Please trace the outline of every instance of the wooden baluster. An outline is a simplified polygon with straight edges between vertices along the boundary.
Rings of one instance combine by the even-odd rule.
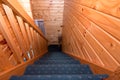
[[[26,47],[22,45],[25,45],[24,40],[24,38],[21,32],[20,28],[16,19],[13,12],[8,6],[4,5],[4,8],[8,18],[10,22],[12,28],[14,32],[18,42],[21,49],[22,55],[25,53],[26,53],[25,48]]]
[[[38,33],[36,31],[36,37],[37,43],[38,53],[39,55],[40,51],[39,40]]]
[[[38,35],[39,39],[39,42],[40,52],[42,52],[42,47],[43,47],[45,46],[41,46],[42,42],[42,40],[40,36],[41,35]],[[44,45],[44,42],[43,43]]]
[[[33,58],[34,55],[33,50],[33,38],[31,30],[32,27],[28,26],[28,31],[30,39],[30,45],[31,43],[30,48],[31,57]]]
[[[27,31],[25,27],[25,24],[22,18],[18,16],[17,15],[17,19],[20,26],[21,31],[23,35],[24,40],[24,44],[26,44],[25,48],[26,47],[25,51],[27,52],[24,54],[27,59],[28,59],[28,57],[27,53],[29,50],[29,43]]]
[[[30,29],[32,41],[32,54],[34,58],[36,52],[35,51],[35,43],[34,39],[33,28],[31,27]]]
[[[38,52],[37,47],[37,42],[36,38],[37,40],[36,35],[36,31],[35,30],[33,31],[35,43],[34,46],[35,44],[35,50],[36,56],[38,55],[37,52],[38,54],[37,50]]]
[[[34,56],[36,56],[37,51],[36,50],[36,46],[34,33],[35,30],[32,28],[30,28],[32,40],[33,52]]]
[[[39,54],[41,50],[40,48],[40,44],[39,35],[40,34],[36,33],[37,38],[38,50]]]
[[[23,61],[20,54],[22,53],[18,45],[16,45],[15,41],[14,43],[15,36],[14,38],[12,34],[11,36],[11,33],[12,29],[10,32],[10,27],[9,29],[10,25],[6,15],[5,14],[3,10],[4,9],[0,9],[0,20],[1,18],[0,23],[0,27],[1,25],[0,29],[7,42],[14,54],[15,58],[19,64],[20,63],[23,62]],[[1,6],[2,6],[2,5],[1,4]]]
[[[32,40],[30,32],[30,28],[28,23],[25,23],[28,36],[30,44],[31,45],[32,44]]]
[[[28,37],[29,41],[29,53],[28,54],[30,59],[32,54],[31,52],[32,42],[32,40],[30,30],[30,28],[28,24],[29,23],[25,23],[25,25]]]

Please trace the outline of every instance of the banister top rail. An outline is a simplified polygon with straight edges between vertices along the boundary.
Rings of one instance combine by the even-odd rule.
[[[31,18],[25,11],[22,6],[21,6],[17,0],[1,0],[4,4],[8,5],[16,14],[22,17],[24,21],[28,22],[30,26],[34,28],[43,38],[47,41],[47,40],[44,36],[40,29],[36,26],[34,22]]]

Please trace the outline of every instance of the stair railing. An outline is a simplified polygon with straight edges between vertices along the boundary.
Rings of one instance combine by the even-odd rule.
[[[23,74],[25,69],[28,65],[33,63],[34,61],[40,57],[45,53],[47,52],[47,40],[43,35],[40,29],[35,25],[33,21],[28,15],[17,1],[18,0],[1,0],[0,3],[0,80],[7,80],[13,75],[18,75],[18,76]]]

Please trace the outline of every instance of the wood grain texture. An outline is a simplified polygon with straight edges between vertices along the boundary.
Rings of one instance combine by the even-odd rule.
[[[8,80],[11,76],[16,75],[18,76],[23,75],[24,72],[27,66],[34,63],[35,60],[39,58],[47,52],[47,39],[42,35],[40,30],[37,28],[35,24],[33,24],[34,22],[30,19],[28,15],[24,14],[25,11],[20,7],[21,6],[16,4],[18,4],[17,2],[13,0],[13,2],[8,0],[0,1],[0,80]]]
[[[63,51],[81,60],[86,63],[90,64],[92,69],[95,73],[99,73],[103,71],[104,73],[108,73],[111,77],[111,79],[109,78],[108,80],[118,80],[120,73],[119,75],[120,57],[120,38],[120,29],[119,31],[120,26],[119,12],[117,9],[118,9],[120,4],[119,1],[120,0],[111,0],[108,2],[107,2],[108,0],[102,0],[104,1],[98,0],[65,0],[64,11],[64,15],[63,26],[64,24],[63,31]],[[100,70],[96,70],[99,69],[100,67]],[[98,65],[99,67],[99,68],[97,67]]]
[[[25,63],[23,63],[17,66],[15,66],[6,71],[2,72],[0,75],[0,80],[9,80],[12,75],[20,76],[23,75],[25,70],[28,65],[33,64],[33,63],[44,55],[44,53],[48,52],[46,51],[42,52],[38,57],[37,55],[34,59],[30,60],[29,60]]]
[[[28,17],[28,14],[26,12],[17,0],[3,0],[1,1],[5,3],[3,4],[6,4],[13,9],[13,10],[16,14],[21,16],[22,17],[24,21],[28,22],[30,25],[31,26],[45,39],[47,40],[43,35],[40,29],[38,28],[30,17],[29,15]]]
[[[49,44],[58,44],[58,31],[59,29],[62,34],[62,30],[61,26],[63,25],[62,20],[63,22],[63,12],[64,4],[64,0],[31,0],[31,6],[34,20],[35,19],[39,19],[37,20],[42,19],[44,20],[44,24],[46,33],[46,36],[49,42]]]
[[[1,21],[0,24],[1,26],[0,29],[2,32],[3,35],[5,38],[12,51],[17,54],[14,54],[15,57],[16,57],[16,60],[18,60],[18,63],[20,63],[24,61],[21,59],[21,55],[22,54],[19,45],[18,45],[18,42],[16,41],[16,38],[12,30],[10,30],[11,28],[10,28],[10,24],[9,21],[7,20],[7,16],[6,15],[3,16],[2,14],[6,14],[4,12],[3,13],[0,13],[0,19],[1,19]],[[20,53],[18,54],[18,52]],[[0,9],[3,10],[3,9]],[[7,32],[7,35],[6,32]],[[16,42],[16,43],[13,43]],[[17,59],[18,58],[18,59]]]

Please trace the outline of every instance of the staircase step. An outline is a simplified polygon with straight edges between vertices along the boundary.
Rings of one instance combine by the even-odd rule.
[[[67,54],[60,52],[53,52],[49,53],[46,53],[45,56],[69,56]]]
[[[58,54],[52,53],[54,54],[51,53],[47,53],[49,54],[45,54],[44,57],[71,57],[65,54],[57,53]]]
[[[76,60],[40,60],[38,61],[37,61],[33,64],[80,64],[80,62]]]
[[[69,56],[44,56],[43,58],[72,58],[73,59],[72,57],[69,57]],[[41,58],[42,59],[42,58]]]
[[[52,64],[48,65],[32,65],[28,67],[25,73],[25,75],[29,75],[27,74],[34,75],[39,75],[42,74],[40,75],[51,74],[92,74],[92,73],[88,65],[74,64],[65,64],[67,65],[63,64],[59,64],[55,65],[56,64]]]
[[[109,76],[105,75],[94,75],[88,74],[90,75],[28,75],[20,77],[13,77],[9,80],[100,80]]]
[[[50,53],[45,54],[47,55],[43,55],[45,56],[40,59],[41,60],[68,60],[66,59],[71,60],[75,60],[73,58],[69,56],[64,53],[58,52],[52,52]]]
[[[73,58],[69,57],[44,57],[39,60],[73,60]]]
[[[93,75],[93,74],[88,65],[82,64],[77,60],[76,60],[69,56],[61,52],[58,52],[59,48],[54,46],[50,47],[49,50],[52,51],[48,53],[43,57],[37,61],[32,65],[28,66],[25,72],[25,75],[24,75],[20,77],[13,77],[9,80],[103,80],[101,79],[106,78],[109,76],[105,75]]]
[[[67,55],[67,54],[59,52],[50,52],[52,53],[48,53],[43,56],[46,57],[71,57]]]

